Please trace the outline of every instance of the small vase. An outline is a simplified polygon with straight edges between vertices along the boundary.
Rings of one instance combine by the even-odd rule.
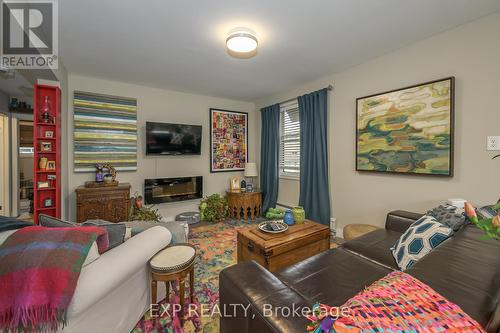
[[[41,117],[43,122],[46,123],[50,123],[52,122],[50,114],[52,109],[52,108],[49,96],[45,96],[45,97],[41,110],[42,115]]]
[[[303,208],[304,207],[298,206],[292,209],[293,216],[296,224],[301,224],[304,222],[305,218],[305,212]]]
[[[47,167],[48,159],[45,157],[41,157],[39,161],[39,169],[41,170],[45,170]]]
[[[294,218],[291,210],[286,210],[283,220],[284,222],[285,223],[290,226],[294,224]]]

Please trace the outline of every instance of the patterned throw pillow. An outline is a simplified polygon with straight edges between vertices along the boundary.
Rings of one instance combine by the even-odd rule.
[[[466,225],[467,219],[464,210],[448,204],[444,204],[437,207],[427,212],[427,215],[435,218],[439,222],[451,228],[455,231],[458,231],[465,223]]]
[[[391,249],[393,256],[401,270],[405,270],[411,267],[420,259],[430,252],[445,240],[450,237],[453,233],[452,229],[438,222],[434,217],[426,215],[412,224],[404,234],[402,235]]]

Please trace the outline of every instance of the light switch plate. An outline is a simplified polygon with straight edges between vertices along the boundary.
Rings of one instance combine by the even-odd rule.
[[[487,150],[490,151],[500,151],[500,136],[488,136],[487,139]]]

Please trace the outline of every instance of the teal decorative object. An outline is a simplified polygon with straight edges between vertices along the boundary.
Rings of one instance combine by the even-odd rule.
[[[290,226],[294,224],[294,217],[291,210],[286,210],[284,217],[284,219],[283,217],[285,223]]]

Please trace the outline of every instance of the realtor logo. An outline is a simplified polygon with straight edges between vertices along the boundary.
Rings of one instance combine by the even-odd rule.
[[[22,69],[57,69],[58,45],[58,29],[57,0],[26,0],[22,1],[16,0],[1,0],[1,48],[0,52],[1,56],[1,64],[9,68]]]

